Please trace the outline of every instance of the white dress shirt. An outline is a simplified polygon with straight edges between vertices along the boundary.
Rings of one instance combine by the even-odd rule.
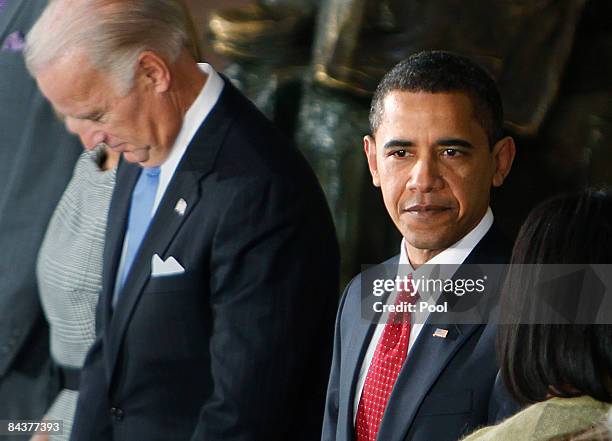
[[[153,207],[152,217],[160,203],[163,196],[188,146],[199,128],[217,102],[222,92],[224,85],[224,81],[211,65],[204,63],[197,64],[201,70],[208,75],[207,80],[198,96],[184,116],[183,124],[171,150],[170,154],[166,160],[160,167],[159,185],[157,191]]]
[[[494,220],[490,206],[478,225],[456,243],[441,252],[428,261],[426,266],[414,270],[410,263],[406,249],[405,239],[401,240],[401,245],[398,274],[402,278],[408,273],[412,273],[414,279],[424,276],[437,264],[451,266],[443,266],[444,274],[440,273],[440,280],[451,279],[454,273],[489,230]],[[386,316],[382,314],[371,339],[359,373],[354,402],[353,422],[355,422],[359,403],[368,371],[373,358],[376,347],[385,327]],[[409,353],[425,324],[429,315],[427,310],[422,313],[411,313],[411,332],[407,352]],[[433,295],[427,299],[421,298],[420,301],[426,301],[431,304],[435,305],[437,301],[438,295]],[[386,304],[395,304],[395,295],[389,295]]]
[[[220,75],[208,64],[199,62],[198,66],[208,77],[201,91],[184,116],[183,124],[171,149],[168,157],[160,167],[159,182],[152,209],[151,217],[153,217],[183,156],[196,133],[220,97],[224,86],[224,82]],[[120,282],[124,269],[129,236],[126,233],[115,283],[113,306],[116,301]]]

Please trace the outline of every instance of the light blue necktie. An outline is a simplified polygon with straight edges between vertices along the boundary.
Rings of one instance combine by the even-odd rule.
[[[147,231],[153,215],[152,210],[159,182],[160,167],[143,168],[132,194],[126,237],[128,241],[124,264],[124,268],[119,287],[119,291],[121,291],[143,239]],[[116,292],[115,301],[118,296]]]

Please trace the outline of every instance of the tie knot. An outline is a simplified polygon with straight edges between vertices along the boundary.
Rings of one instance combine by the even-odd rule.
[[[419,299],[419,295],[414,288],[413,282],[413,278],[412,274],[407,274],[409,275],[405,276],[399,285],[397,291],[396,304],[408,303],[412,304],[416,304]]]
[[[144,168],[143,171],[147,177],[154,178],[158,177],[160,173],[160,166],[156,167]]]
[[[400,303],[404,302],[413,304],[417,302],[419,298],[418,292],[415,291],[411,285],[410,289],[406,290],[398,290],[397,299],[396,303]]]

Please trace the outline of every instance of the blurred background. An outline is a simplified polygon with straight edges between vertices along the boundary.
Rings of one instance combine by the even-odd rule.
[[[475,0],[205,0],[185,0],[192,13],[203,59],[225,73],[276,123],[311,162],[323,186],[335,218],[342,249],[342,272],[345,280],[359,271],[361,264],[376,263],[398,252],[399,237],[386,215],[379,192],[371,186],[360,138],[368,132],[367,116],[371,94],[384,73],[409,54],[424,49],[444,49],[464,54],[484,65],[498,81],[504,100],[507,132],[516,138],[518,151],[513,170],[504,186],[494,192],[492,204],[495,217],[511,240],[528,212],[536,203],[549,196],[586,186],[610,186],[612,179],[612,5],[609,0],[501,0],[486,2]]]
[[[215,66],[216,69],[223,69],[230,61],[222,55],[214,51],[210,43],[210,39],[207,33],[207,26],[211,13],[214,11],[236,8],[242,8],[256,2],[253,0],[185,0],[193,18],[196,28],[196,32],[200,43],[202,59]]]

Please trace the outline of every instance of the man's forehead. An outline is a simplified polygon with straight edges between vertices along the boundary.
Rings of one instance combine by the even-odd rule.
[[[51,71],[56,74],[61,72],[64,76],[68,76],[73,80],[79,78],[86,78],[95,75],[102,75],[94,66],[89,55],[81,48],[76,47],[68,50],[53,60],[49,62],[46,66],[41,69],[41,74]]]
[[[37,80],[42,91],[60,113],[70,113],[67,109],[79,104],[83,104],[103,91],[105,82],[104,77],[95,69],[84,55],[78,54],[67,54],[44,68],[40,72],[37,76]]]
[[[383,100],[383,109],[379,126],[376,131],[375,136],[385,132],[409,129],[415,136],[424,131],[442,131],[446,130],[464,132],[482,131],[486,135],[474,113],[470,97],[462,92],[442,92],[438,93],[424,92],[413,92],[396,90],[388,93]]]
[[[384,111],[409,111],[413,112],[421,110],[436,110],[441,112],[447,111],[462,110],[461,114],[466,110],[472,110],[472,102],[467,93],[460,91],[438,92],[416,91],[393,90],[386,95],[383,101],[383,105]]]

